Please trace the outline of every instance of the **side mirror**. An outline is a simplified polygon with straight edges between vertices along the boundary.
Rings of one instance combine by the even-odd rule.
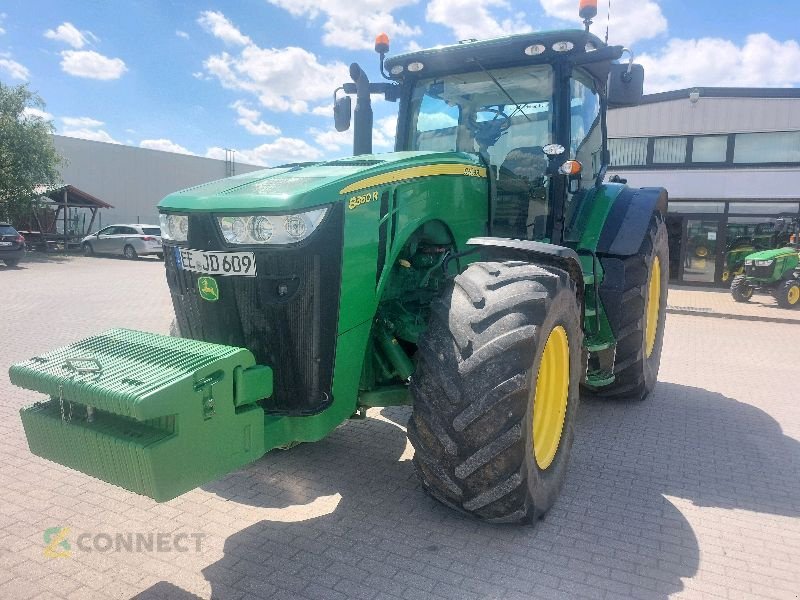
[[[644,69],[642,65],[634,64],[621,64],[613,63],[609,74],[608,87],[608,106],[613,107],[635,106],[640,103],[643,95],[644,73]]]
[[[340,132],[344,132],[350,128],[352,109],[352,102],[350,97],[346,95],[334,100],[334,119],[335,129]]]

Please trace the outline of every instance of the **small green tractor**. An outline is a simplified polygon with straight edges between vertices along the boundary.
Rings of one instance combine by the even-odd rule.
[[[730,288],[733,299],[738,302],[748,302],[756,291],[768,293],[774,296],[779,306],[783,308],[800,308],[800,257],[798,253],[800,229],[800,220],[796,218],[778,220],[779,231],[786,231],[789,235],[790,245],[786,247],[761,251],[750,254],[744,259],[744,273],[736,276],[732,281]]]
[[[417,51],[385,59],[389,41],[382,35],[375,41],[384,82],[371,82],[358,64],[350,65],[351,80],[334,93],[336,128],[354,127],[354,157],[317,163],[288,164],[203,185],[169,195],[160,204],[167,280],[176,316],[173,337],[128,330],[110,330],[10,367],[11,382],[47,395],[20,413],[32,453],[163,502],[256,460],[269,450],[319,440],[347,419],[364,417],[368,407],[413,406],[407,433],[416,452],[413,461],[425,491],[447,505],[491,522],[532,522],[552,506],[565,479],[581,390],[609,398],[646,398],[656,384],[664,332],[668,261],[665,190],[604,181],[608,164],[606,111],[609,106],[635,105],[641,99],[644,70],[632,61],[618,62],[626,49],[608,45],[588,31],[597,3],[581,2],[587,29],[533,33]],[[395,152],[372,154],[372,95],[399,104]]]

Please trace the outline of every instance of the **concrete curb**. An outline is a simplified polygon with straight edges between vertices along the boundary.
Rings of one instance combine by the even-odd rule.
[[[744,315],[739,314],[723,313],[714,312],[710,310],[697,310],[673,308],[667,307],[666,313],[693,316],[698,316],[727,319],[743,320],[748,321],[762,321],[787,324],[800,325],[800,320],[787,318],[766,316]]]

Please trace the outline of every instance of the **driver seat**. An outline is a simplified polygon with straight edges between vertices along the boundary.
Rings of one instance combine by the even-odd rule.
[[[518,239],[528,239],[528,225],[531,203],[544,205],[538,210],[534,210],[534,217],[546,214],[546,195],[544,182],[548,161],[540,146],[514,148],[508,153],[498,171],[496,182],[497,197],[493,227],[496,235]]]

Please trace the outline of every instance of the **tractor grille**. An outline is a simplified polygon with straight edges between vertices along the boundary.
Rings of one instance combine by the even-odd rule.
[[[340,290],[343,225],[342,204],[333,205],[323,223],[309,238],[296,246],[277,248],[226,246],[212,214],[190,215],[188,248],[202,250],[254,251],[258,277],[215,276],[219,289],[219,299],[214,302],[203,300],[198,291],[197,279],[203,275],[178,269],[174,247],[165,247],[166,274],[181,336],[198,340],[248,348],[259,363],[272,367],[274,374],[274,394],[262,403],[266,411],[294,415],[313,414],[326,408],[332,401],[332,385]]]
[[[749,277],[759,279],[769,279],[773,276],[774,268],[774,262],[770,266],[765,266],[747,265],[745,269],[746,276]]]

